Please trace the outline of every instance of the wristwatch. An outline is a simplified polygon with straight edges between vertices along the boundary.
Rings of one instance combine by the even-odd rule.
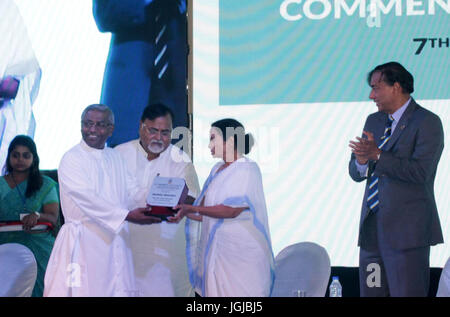
[[[40,213],[36,211],[33,212],[37,217],[38,220],[40,217]]]

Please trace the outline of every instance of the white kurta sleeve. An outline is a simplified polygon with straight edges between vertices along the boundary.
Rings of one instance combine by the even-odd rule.
[[[96,193],[90,176],[97,172],[93,168],[88,166],[87,162],[83,162],[83,158],[79,156],[66,154],[62,160],[58,172],[59,181],[61,190],[62,202],[63,211],[65,200],[68,199],[79,208],[79,210],[93,221],[99,224],[103,227],[115,233],[119,231],[129,211],[113,202],[105,200],[102,196]]]
[[[142,202],[144,197],[145,200],[148,190],[148,188],[144,188],[139,186],[139,183],[135,175],[133,175],[129,169],[125,167],[126,169],[126,175],[127,189],[129,197],[128,202],[128,207],[130,210],[141,207],[147,207]]]

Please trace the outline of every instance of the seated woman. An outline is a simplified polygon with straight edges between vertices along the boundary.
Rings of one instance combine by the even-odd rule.
[[[187,251],[187,259],[191,282],[196,292],[202,296],[214,296],[227,297],[232,296],[255,297],[270,296],[274,278],[274,261],[268,224],[268,220],[261,173],[257,164],[242,154],[248,154],[253,144],[253,136],[245,133],[243,125],[234,119],[223,119],[212,124],[210,132],[210,148],[212,156],[222,160],[213,167],[200,195],[193,205],[180,205],[175,207],[179,213],[169,221],[178,221],[185,215],[189,218],[186,223]],[[198,239],[193,238],[190,224],[193,220],[201,221],[201,228]]]
[[[6,163],[4,167],[4,176],[0,178],[0,221],[13,220],[19,221],[21,214],[27,214],[21,219],[24,231],[8,232],[0,232],[0,244],[9,243],[19,243],[24,245],[32,251],[37,261],[37,279],[32,294],[33,298],[42,296],[44,287],[44,277],[46,268],[55,239],[50,232],[31,233],[30,229],[40,221],[56,224],[59,211],[59,201],[56,188],[56,183],[48,177],[41,175],[39,168],[39,159],[34,141],[29,137],[24,135],[20,135],[15,137],[9,145]]]

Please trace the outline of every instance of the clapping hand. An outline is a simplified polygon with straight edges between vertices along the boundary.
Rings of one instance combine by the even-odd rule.
[[[358,163],[362,165],[367,164],[368,160],[376,160],[378,155],[381,151],[376,144],[374,138],[373,133],[367,131],[363,131],[363,133],[367,138],[356,137],[356,141],[350,141],[349,147],[351,148],[353,153],[354,153]]]

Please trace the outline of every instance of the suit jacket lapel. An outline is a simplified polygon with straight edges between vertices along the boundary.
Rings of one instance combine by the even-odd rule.
[[[374,139],[377,145],[377,146],[381,143],[381,139],[384,134],[385,126],[386,128],[387,119],[387,115],[380,115],[378,118],[378,122],[376,123],[375,128],[373,132],[374,136]]]
[[[416,108],[417,105],[414,100],[412,97],[410,103],[400,119],[400,120],[397,125],[391,138],[388,142],[383,149],[385,151],[389,151],[397,141],[400,136],[409,123],[409,121]]]

